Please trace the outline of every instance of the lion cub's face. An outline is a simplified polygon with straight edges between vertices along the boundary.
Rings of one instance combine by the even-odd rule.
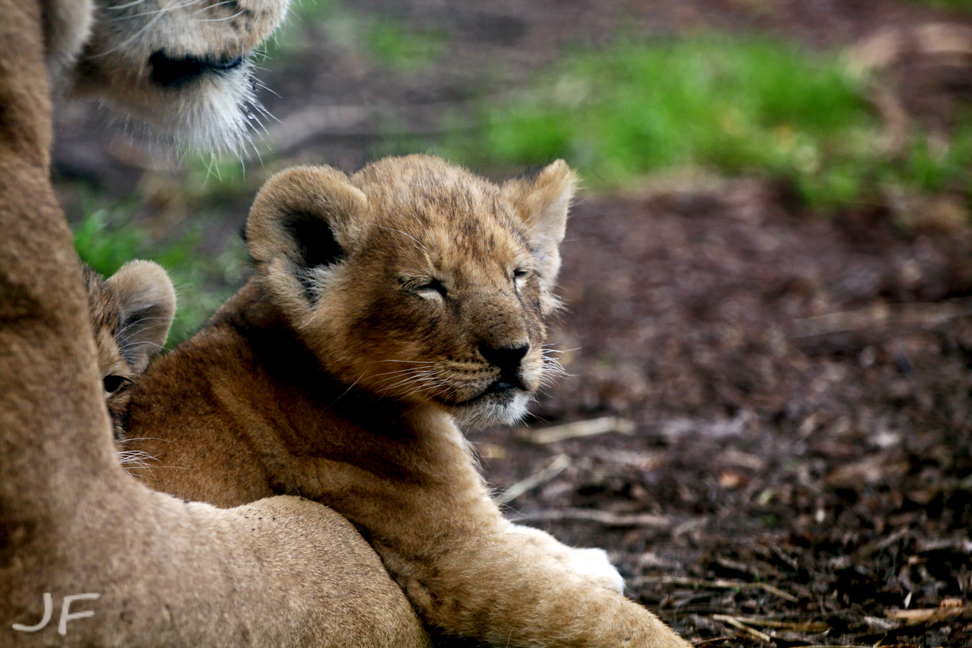
[[[413,156],[381,160],[350,178],[330,168],[294,168],[275,177],[259,192],[246,230],[251,252],[272,296],[325,367],[344,382],[413,404],[434,403],[466,423],[477,425],[514,421],[523,415],[528,398],[538,388],[550,363],[544,355],[545,327],[542,319],[557,303],[550,293],[560,262],[558,247],[563,237],[575,177],[564,162],[556,162],[534,174],[497,186],[434,157]]]
[[[125,414],[130,396],[128,389],[146,369],[151,358],[162,349],[175,313],[175,293],[169,277],[161,267],[150,261],[134,261],[126,264],[107,280],[87,266],[82,267],[88,299],[88,308],[97,349],[98,361],[107,407],[112,420],[116,440],[120,439],[123,431]]]

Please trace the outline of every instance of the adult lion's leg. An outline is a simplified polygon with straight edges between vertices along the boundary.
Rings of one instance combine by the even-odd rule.
[[[228,511],[174,499],[145,488],[126,475],[115,461],[108,421],[97,382],[94,353],[79,272],[69,232],[49,184],[50,105],[44,61],[41,2],[0,0],[0,645],[363,646],[423,646],[429,641],[410,607],[367,544],[343,518],[319,505],[294,498],[275,498]]]

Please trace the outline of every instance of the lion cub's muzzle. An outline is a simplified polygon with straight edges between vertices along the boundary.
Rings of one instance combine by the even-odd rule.
[[[529,342],[510,346],[496,346],[483,342],[478,345],[478,350],[483,359],[487,362],[495,376],[486,386],[472,396],[449,404],[461,406],[469,406],[491,401],[501,405],[510,403],[519,395],[524,395],[533,391],[524,375],[524,361],[531,348]]]
[[[495,347],[487,343],[480,343],[478,349],[483,358],[492,365],[500,370],[499,376],[486,390],[483,395],[488,395],[494,393],[512,392],[516,390],[525,391],[530,391],[522,379],[522,361],[530,350],[530,344],[526,343],[512,346]]]

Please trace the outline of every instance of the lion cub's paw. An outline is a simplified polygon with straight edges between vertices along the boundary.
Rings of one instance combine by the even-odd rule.
[[[570,552],[569,556],[564,561],[571,570],[580,575],[603,587],[622,593],[625,587],[624,579],[610,561],[607,553],[604,549],[593,548],[583,549],[566,547]]]
[[[595,548],[583,549],[566,546],[544,531],[530,527],[510,524],[509,531],[522,537],[524,541],[540,548],[576,574],[602,587],[622,593],[625,586],[624,579],[611,563],[606,551]]]

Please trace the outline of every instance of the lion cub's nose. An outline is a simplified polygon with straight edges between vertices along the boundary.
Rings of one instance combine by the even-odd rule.
[[[530,349],[530,345],[528,342],[521,345],[511,346],[496,347],[482,341],[479,345],[479,351],[484,359],[499,368],[504,372],[512,372],[518,369],[520,363]]]

